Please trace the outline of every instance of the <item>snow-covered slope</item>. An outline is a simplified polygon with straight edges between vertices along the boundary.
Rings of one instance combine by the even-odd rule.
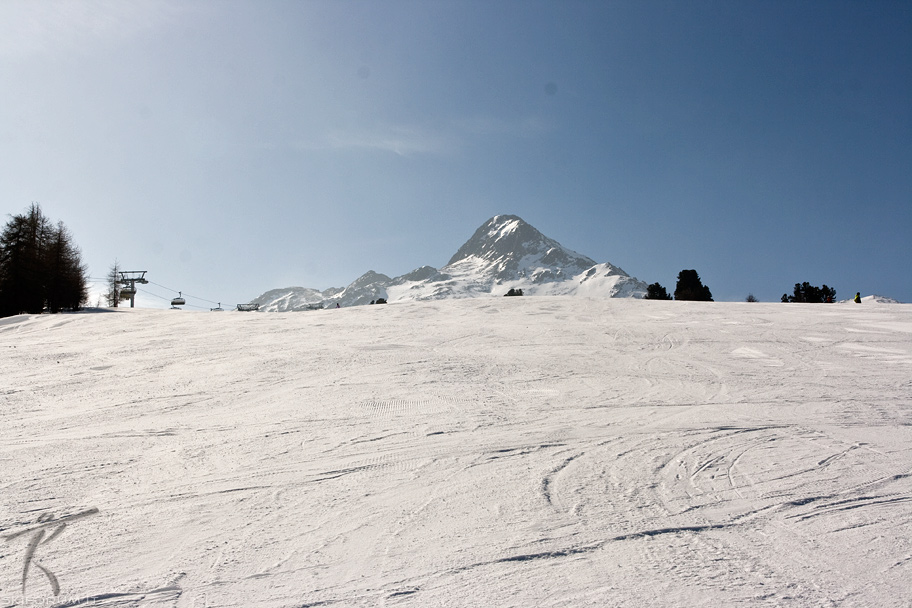
[[[813,305],[636,301],[626,299],[543,297],[445,300],[267,315],[140,310],[0,319],[0,605],[141,608],[258,607],[666,606],[908,607],[912,598],[912,306],[873,303]]]
[[[886,304],[898,304],[902,303],[895,299],[890,297],[873,294],[874,295],[865,296],[861,298],[863,303]],[[845,300],[841,300],[840,303],[854,302],[854,299],[847,299]]]
[[[647,286],[609,263],[598,264],[593,260],[568,249],[543,234],[517,216],[502,215],[492,218],[480,227],[441,270],[426,265],[405,275],[393,278],[370,271],[345,288],[322,292],[313,289],[293,288],[273,290],[254,299],[263,311],[285,311],[311,309],[315,303],[313,294],[320,294],[322,306],[331,307],[338,303],[344,306],[366,304],[381,297],[391,302],[502,295],[512,288],[522,289],[525,295],[581,295],[593,297],[644,297]]]

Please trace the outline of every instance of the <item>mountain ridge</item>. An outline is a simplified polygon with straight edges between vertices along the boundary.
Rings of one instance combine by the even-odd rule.
[[[610,263],[601,263],[567,248],[542,233],[516,215],[497,215],[482,224],[441,269],[426,265],[394,278],[370,269],[346,287],[323,290],[301,287],[290,287],[270,290],[252,300],[263,311],[282,312],[339,306],[367,305],[381,298],[390,302],[504,295],[511,288],[522,289],[525,295],[574,295],[594,297],[628,297],[641,298],[646,294],[647,285]]]

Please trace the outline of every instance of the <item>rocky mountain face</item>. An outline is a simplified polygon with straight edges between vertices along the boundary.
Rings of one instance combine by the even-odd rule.
[[[296,311],[327,307],[361,305],[382,298],[389,302],[504,295],[509,289],[522,289],[525,295],[574,295],[594,297],[644,297],[647,285],[609,263],[600,263],[566,248],[543,234],[517,216],[501,215],[492,218],[476,230],[470,239],[455,253],[446,266],[440,269],[425,265],[395,279],[370,270],[345,288],[333,288],[323,291],[300,287],[293,287],[271,290],[252,300],[264,311]]]
[[[560,280],[580,273],[595,265],[596,261],[565,248],[516,216],[496,216],[481,226],[450,260],[445,268],[457,272],[463,268],[501,282],[529,278],[534,284]]]

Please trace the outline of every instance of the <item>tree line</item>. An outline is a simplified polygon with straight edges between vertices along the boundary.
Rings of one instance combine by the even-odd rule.
[[[793,295],[783,294],[781,301],[786,302],[823,303],[832,303],[835,299],[836,289],[828,287],[825,283],[822,287],[810,285],[808,281],[801,283],[795,283],[794,288]]]
[[[676,287],[673,296],[668,294],[666,289],[658,282],[648,285],[645,299],[662,300],[672,300],[713,301],[712,294],[708,287],[703,284],[696,270],[689,269],[681,271],[678,275]],[[793,295],[783,294],[781,302],[830,303],[835,301],[836,290],[824,284],[821,288],[806,282],[794,284]],[[750,293],[746,298],[746,302],[754,302],[758,300]]]
[[[81,309],[88,300],[88,269],[81,261],[81,253],[63,222],[53,223],[43,214],[40,205],[33,203],[25,213],[12,216],[0,234],[0,317],[26,313],[56,312]]]

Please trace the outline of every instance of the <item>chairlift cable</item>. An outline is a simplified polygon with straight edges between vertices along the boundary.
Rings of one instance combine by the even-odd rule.
[[[183,294],[181,291],[172,289],[168,287],[152,281],[145,281],[149,284],[155,285],[169,291],[178,291],[184,298],[188,297],[219,306],[221,303],[188,294]],[[136,291],[148,295],[167,301],[173,301],[174,297],[167,297],[159,295],[145,289],[141,289],[137,286]],[[104,283],[108,282],[108,278],[89,277],[92,282]],[[184,304],[186,306],[203,310],[210,310],[206,307],[189,304],[190,305]]]
[[[170,291],[177,291],[185,297],[189,297],[213,304],[220,304],[217,302],[213,301],[203,298],[191,295],[192,294],[186,294],[184,295],[182,291],[172,289],[160,284],[156,283],[152,281],[147,281],[151,284],[159,286]]]
[[[186,294],[185,297],[190,297],[194,299],[196,299],[212,304],[219,304],[219,302],[212,301],[207,299],[196,296],[193,296],[189,294]]]
[[[137,291],[145,294],[150,295],[163,300],[169,301],[172,299],[169,297],[165,297],[146,290],[137,288]]]
[[[165,297],[146,290],[137,288],[137,291],[169,302],[172,301],[172,297]],[[194,308],[202,310],[206,310],[208,308],[190,304],[186,304],[185,306]]]

